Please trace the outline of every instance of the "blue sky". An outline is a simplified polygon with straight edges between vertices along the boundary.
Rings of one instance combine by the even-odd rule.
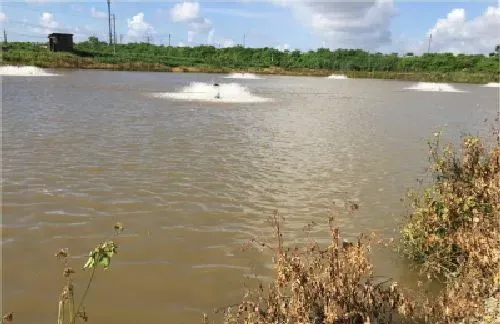
[[[158,44],[167,44],[170,33],[172,45],[190,46],[207,43],[222,47],[242,43],[244,36],[246,45],[253,47],[270,47],[306,50],[322,47],[337,48],[362,48],[367,50],[387,52],[426,51],[429,32],[433,34],[432,50],[440,51],[487,53],[493,51],[495,44],[500,43],[500,9],[497,1],[419,2],[381,0],[367,0],[360,2],[321,1],[313,0],[281,0],[185,1],[168,1],[134,2],[119,0],[112,2],[112,11],[116,16],[116,37],[123,42],[143,41],[147,39]],[[0,18],[10,40],[43,41],[49,32],[73,32],[78,42],[92,35],[107,40],[107,6],[105,1],[63,1],[53,2],[45,0],[11,1],[3,1]]]

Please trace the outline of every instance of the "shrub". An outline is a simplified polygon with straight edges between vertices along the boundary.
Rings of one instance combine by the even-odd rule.
[[[482,242],[490,247],[498,237],[500,201],[500,188],[499,184],[500,170],[499,164],[500,146],[496,146],[488,152],[481,141],[475,137],[465,137],[463,143],[463,148],[461,158],[450,145],[445,148],[441,154],[439,150],[439,140],[434,144],[430,144],[431,157],[434,162],[432,166],[434,183],[420,195],[413,192],[409,195],[412,200],[413,212],[409,215],[409,219],[402,232],[402,251],[412,259],[423,263],[424,271],[434,276],[448,276],[456,274],[460,265],[470,258],[477,258],[476,250]]]
[[[321,249],[317,243],[301,247],[288,248],[283,245],[281,223],[276,213],[273,222],[276,236],[277,246],[272,246],[265,243],[257,243],[260,245],[270,247],[275,254],[276,276],[267,290],[261,285],[257,291],[247,293],[245,299],[235,307],[229,307],[225,317],[225,323],[366,323],[389,323],[396,322],[396,315],[408,315],[412,313],[413,307],[400,290],[397,283],[390,280],[376,282],[373,273],[373,267],[368,258],[369,239],[361,236],[356,243],[340,242],[339,229],[330,225],[331,242],[326,249]]]
[[[432,162],[433,184],[424,190],[423,194],[411,193],[413,211],[410,215],[402,231],[401,247],[404,254],[412,260],[420,264],[422,273],[428,277],[444,279],[445,286],[436,303],[428,303],[424,305],[427,319],[437,323],[453,323],[465,319],[470,320],[484,313],[484,300],[499,292],[500,284],[500,143],[488,149],[478,137],[464,136],[461,154],[457,153],[450,144],[441,152],[439,145],[439,134],[435,133],[436,141],[430,144],[430,150]]]
[[[267,289],[261,284],[258,290],[247,292],[243,301],[227,309],[224,323],[385,323],[409,321],[431,323],[486,323],[497,316],[498,307],[495,303],[495,294],[500,294],[500,142],[488,149],[478,137],[464,137],[461,154],[457,153],[450,144],[441,152],[438,132],[435,142],[430,143],[432,182],[421,194],[411,193],[413,211],[409,216],[402,232],[400,247],[405,256],[415,262],[430,281],[437,279],[444,280],[436,293],[411,300],[392,279],[376,283],[373,274],[373,267],[368,257],[371,239],[361,235],[355,244],[340,241],[339,229],[330,225],[331,242],[325,250],[316,243],[293,248],[284,246],[281,221],[276,212],[272,220],[276,238],[276,245],[253,241],[259,245],[270,248],[274,254],[275,276]],[[411,293],[415,296],[420,295],[419,288]]]

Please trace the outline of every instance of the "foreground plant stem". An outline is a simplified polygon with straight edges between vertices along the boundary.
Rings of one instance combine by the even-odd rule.
[[[91,273],[90,277],[83,295],[78,306],[76,313],[73,314],[72,319],[70,322],[70,324],[74,324],[77,316],[80,312],[80,310],[87,295],[93,280],[96,268],[97,267],[93,267]]]

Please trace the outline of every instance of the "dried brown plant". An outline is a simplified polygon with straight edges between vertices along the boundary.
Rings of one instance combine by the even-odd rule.
[[[386,323],[401,322],[402,318],[413,313],[413,304],[404,296],[397,283],[390,280],[377,281],[373,274],[373,267],[367,256],[370,240],[362,236],[354,243],[341,240],[339,230],[330,222],[331,241],[328,247],[322,249],[316,242],[300,247],[287,247],[283,239],[283,224],[276,212],[273,219],[276,242],[275,247],[267,243],[255,242],[260,246],[268,246],[275,253],[274,262],[276,266],[274,280],[266,290],[262,284],[256,291],[249,291],[242,302],[235,307],[229,307],[225,315],[225,323],[309,323],[313,324],[326,323]]]

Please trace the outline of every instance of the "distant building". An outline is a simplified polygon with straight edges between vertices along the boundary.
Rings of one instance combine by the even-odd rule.
[[[54,52],[58,52],[63,51],[72,52],[73,50],[73,34],[59,33],[53,33],[48,35],[49,41],[49,47],[50,51]]]

